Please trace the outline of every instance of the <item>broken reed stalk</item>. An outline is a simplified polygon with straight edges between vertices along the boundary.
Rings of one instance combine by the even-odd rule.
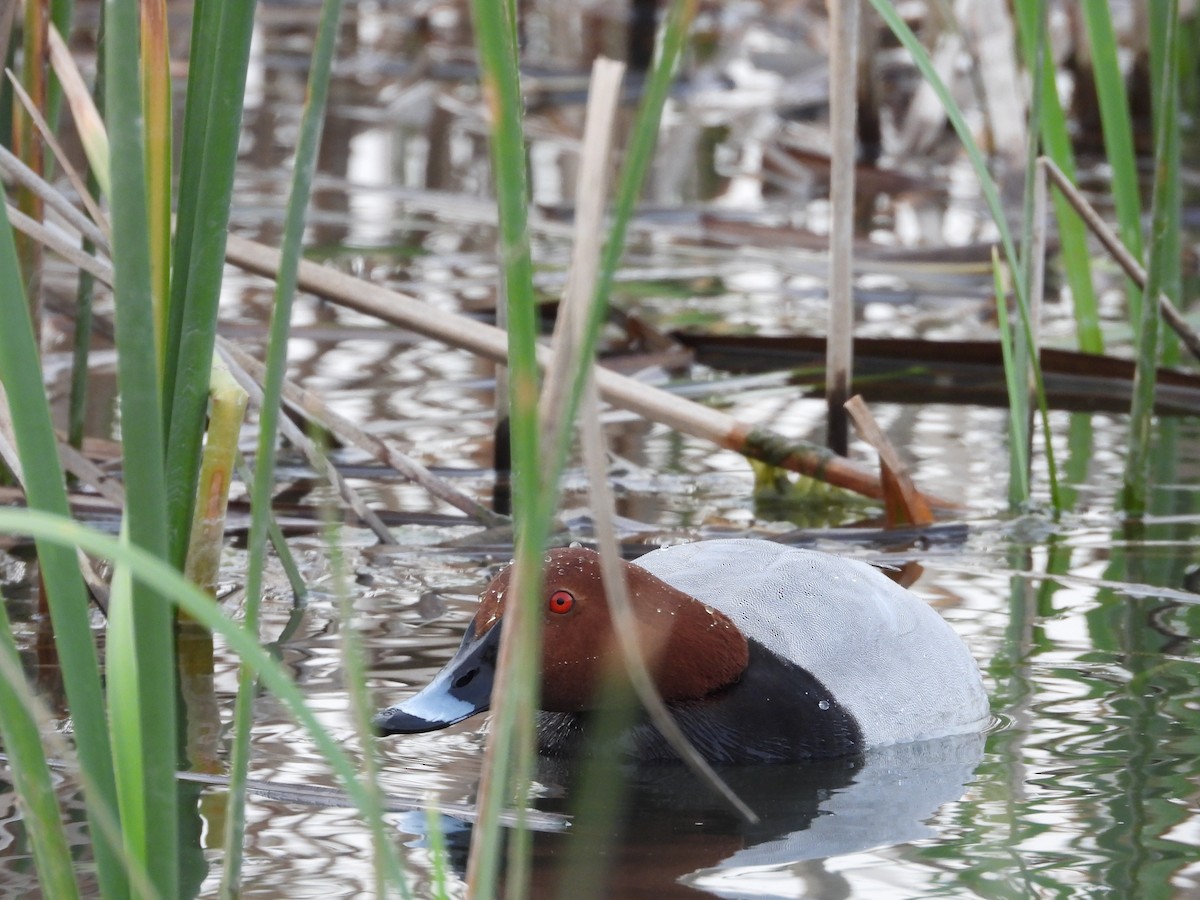
[[[826,367],[827,447],[844,457],[848,450],[848,424],[845,404],[851,392],[854,311],[853,280],[854,206],[855,193],[857,86],[860,0],[828,0],[832,42],[830,62],[831,206],[828,307],[829,311]]]
[[[387,527],[338,471],[325,454],[321,452],[296,423],[286,416],[279,416],[278,428],[285,437],[302,451],[315,472],[328,480],[350,507],[363,525],[369,528],[383,544],[392,545],[397,543]],[[225,361],[232,376],[248,394],[260,410],[264,409],[265,399],[263,386],[230,358],[226,357]]]
[[[348,419],[335,412],[317,395],[285,378],[282,388],[282,395],[285,401],[311,421],[326,429],[344,443],[353,446],[394,469],[404,477],[420,485],[433,496],[487,526],[507,525],[510,520],[505,516],[496,514],[434,474],[418,462],[400,451],[389,442],[380,439],[364,431]],[[232,342],[218,336],[217,347],[226,360],[247,373],[251,378],[261,383],[265,370],[263,364]]]
[[[1146,290],[1147,271],[1117,235],[1059,167],[1049,158],[1042,156],[1040,160],[1049,178],[1084,221],[1112,258],[1140,290]],[[1158,292],[1159,310],[1164,321],[1171,327],[1195,358],[1200,359],[1200,336],[1186,321],[1178,309],[1164,293]]]
[[[793,440],[764,427],[752,426],[724,413],[700,405],[600,367],[595,373],[597,387],[606,401],[681,432],[758,459],[876,499],[883,496],[878,476],[866,469],[807,442]],[[472,319],[432,307],[407,295],[375,285],[325,266],[301,260],[298,287],[346,307],[497,362],[506,361],[507,343],[504,331]],[[227,245],[227,261],[246,270],[272,279],[279,262],[278,250],[230,234]],[[555,356],[549,347],[538,346],[538,360],[544,368]],[[949,502],[926,495],[933,507],[948,508]]]
[[[608,402],[676,430],[773,465],[812,477],[877,500],[884,498],[879,479],[867,469],[808,442],[788,438],[768,428],[753,426],[719,411],[695,403],[601,367],[595,373],[598,389]],[[333,302],[502,364],[507,358],[506,336],[502,330],[451,312],[435,309],[415,298],[365,281],[304,259],[300,263],[298,286]],[[112,270],[107,261],[90,255],[58,239],[55,234],[8,207],[14,228],[31,234],[78,267],[111,286]],[[281,256],[277,249],[230,234],[227,245],[227,261],[255,274],[273,279]],[[953,508],[953,503],[927,493],[926,499],[934,508]],[[545,367],[553,357],[553,350],[539,346],[539,362]]]
[[[316,396],[284,379],[283,396],[313,421],[339,437],[397,470],[400,474],[421,485],[433,495],[485,525],[507,524],[507,517],[498,516],[457,490],[393,447],[369,435],[332,411]],[[110,263],[58,238],[52,231],[7,206],[13,225],[111,288],[113,275]],[[60,445],[67,470],[119,506],[124,502],[119,485],[79,454],[68,454],[68,446]],[[386,543],[395,543],[389,531],[343,479],[330,475],[330,479],[362,521]],[[219,344],[235,372],[246,371],[251,382],[256,384],[255,397],[260,396],[265,367],[231,342],[218,338]],[[13,167],[19,163],[0,146],[0,169],[25,176]],[[93,328],[108,338],[113,339],[113,324],[104,317],[95,317]],[[295,429],[287,436],[301,448],[311,448],[311,443],[303,432]],[[59,199],[76,216],[82,218],[59,193],[51,189],[46,197]],[[110,497],[106,486],[118,492]]]
[[[857,394],[845,402],[846,409],[861,438],[874,448],[880,457],[881,479],[891,486],[885,501],[888,528],[904,525],[926,526],[933,522],[932,512],[915,486],[906,466],[882,429],[878,424],[861,395]]]

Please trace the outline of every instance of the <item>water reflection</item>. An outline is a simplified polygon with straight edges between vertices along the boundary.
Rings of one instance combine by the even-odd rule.
[[[930,822],[942,806],[963,796],[983,756],[984,736],[964,735],[940,740],[878,748],[861,757],[807,764],[723,768],[720,774],[761,819],[747,824],[681,765],[643,766],[624,770],[625,786],[603,794],[609,804],[623,797],[620,807],[592,806],[576,816],[568,833],[542,832],[534,837],[534,897],[641,897],[694,896],[692,889],[722,897],[831,896],[829,884],[843,880],[819,861],[939,837],[939,828]],[[581,768],[570,761],[541,759],[537,778],[550,797],[539,803],[540,808],[564,812],[579,809]],[[464,870],[471,828],[444,819],[452,861],[460,877]],[[596,824],[615,817],[615,829]],[[407,817],[409,828],[419,824]]]

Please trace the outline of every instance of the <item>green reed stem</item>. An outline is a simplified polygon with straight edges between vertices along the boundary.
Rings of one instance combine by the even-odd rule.
[[[393,843],[392,834],[383,818],[383,809],[378,799],[383,795],[378,782],[379,762],[371,722],[373,710],[367,688],[366,653],[358,630],[354,625],[354,607],[342,547],[336,507],[324,512],[325,542],[334,579],[334,593],[337,599],[344,676],[355,730],[363,751],[362,778],[371,805],[361,810],[372,836],[375,867],[375,896],[386,897],[389,882],[403,898],[410,895]]]
[[[1124,475],[1123,506],[1129,515],[1140,516],[1146,511],[1151,450],[1150,446],[1158,356],[1159,315],[1157,298],[1163,290],[1170,296],[1170,280],[1178,270],[1178,219],[1176,215],[1179,186],[1178,72],[1179,62],[1178,31],[1179,0],[1167,0],[1165,27],[1158,39],[1163,44],[1158,55],[1163,65],[1157,100],[1156,148],[1149,263],[1139,332],[1128,450]]]
[[[1181,86],[1180,82],[1182,25],[1177,4],[1173,6],[1166,0],[1150,0],[1148,9],[1154,124],[1156,134],[1163,123],[1172,133],[1163,162],[1170,173],[1180,170]],[[1167,244],[1163,254],[1162,292],[1180,308],[1183,282],[1182,261],[1182,192],[1178,185],[1165,197],[1167,219],[1162,235]],[[1166,329],[1160,333],[1160,363],[1173,366],[1178,360],[1179,343],[1174,330]],[[1165,85],[1169,54],[1176,57],[1169,64],[1174,67],[1174,86],[1169,102]]]
[[[129,884],[119,861],[119,849],[97,822],[98,808],[117,810],[116,788],[96,649],[92,635],[87,594],[73,551],[57,544],[38,542],[38,556],[80,760],[94,789],[87,799],[87,817],[93,838],[98,884],[106,896],[126,896]],[[6,386],[13,428],[22,465],[26,497],[30,507],[69,517],[69,509],[50,411],[42,383],[41,367],[5,204],[0,204],[0,322],[0,381]]]
[[[498,675],[493,697],[493,718],[480,793],[480,819],[474,831],[468,869],[468,895],[483,898],[495,897],[502,832],[497,818],[509,795],[519,808],[524,808],[535,755],[533,724],[537,706],[541,616],[537,601],[541,593],[541,556],[550,526],[538,493],[555,478],[546,476],[538,445],[538,371],[535,355],[537,325],[527,218],[528,190],[518,56],[515,4],[473,0],[471,6],[481,73],[481,85],[490,115],[492,167],[499,213],[499,248],[507,316],[510,405],[510,431],[513,465],[513,515],[516,531],[515,590],[505,618]],[[520,892],[527,870],[528,840],[520,827],[514,836],[508,886],[510,895]]]
[[[1047,58],[1048,46],[1045,0],[1019,0],[1016,6],[1020,36],[1027,69],[1033,75],[1038,114],[1030,126],[1041,136],[1044,151],[1072,181],[1076,180],[1075,159],[1065,114],[1058,94],[1055,68]],[[1104,348],[1096,296],[1091,276],[1091,262],[1085,226],[1061,194],[1056,190],[1053,195],[1064,273],[1072,294],[1078,343],[1081,350],[1090,353],[1102,353]],[[1026,176],[1032,178],[1034,169],[1030,164]]]
[[[616,273],[625,249],[625,238],[655,152],[663,109],[697,8],[697,0],[672,0],[655,63],[646,84],[618,179],[609,233],[603,250],[594,293],[578,355],[581,360],[592,360],[607,316]],[[581,365],[574,371],[565,411],[559,420],[554,445],[558,454],[551,471],[561,473],[590,366]],[[541,515],[552,515],[557,501],[557,488],[543,492]]]
[[[647,87],[622,175],[617,204],[584,340],[580,347],[566,412],[559,419],[552,445],[539,453],[536,414],[536,370],[532,355],[535,332],[526,223],[527,190],[514,20],[496,5],[476,1],[473,6],[485,90],[493,116],[493,157],[501,224],[501,249],[508,303],[512,404],[512,437],[516,476],[514,502],[518,531],[516,579],[523,586],[518,599],[529,612],[521,616],[521,648],[513,656],[521,671],[502,682],[491,737],[492,761],[481,800],[481,818],[475,832],[468,888],[473,896],[491,896],[495,889],[500,833],[495,819],[504,799],[501,785],[510,770],[518,807],[524,807],[524,792],[532,766],[540,633],[540,611],[535,605],[541,577],[540,555],[557,503],[559,478],[571,440],[572,424],[605,313],[614,275],[623,251],[625,233],[653,154],[662,109],[695,7],[695,0],[678,0],[672,5],[659,59]],[[509,896],[520,896],[527,876],[527,839],[518,834],[514,839],[508,886]]]
[[[177,217],[164,366],[163,393],[165,432],[168,436],[166,467],[170,493],[170,557],[180,569],[183,565],[193,513],[221,283],[223,278],[226,235],[238,148],[255,0],[228,3],[217,0],[198,0],[193,7],[193,26],[177,203]]]
[[[245,622],[248,630],[256,635],[274,476],[275,448],[291,318],[306,215],[322,128],[342,0],[324,0],[316,37],[287,210],[270,327],[252,494],[252,514],[246,582]],[[222,896],[234,896],[239,889],[245,828],[245,783],[249,764],[253,701],[256,688],[253,668],[244,665],[240,673],[230,771],[230,806],[226,818],[225,841],[226,855],[221,885]]]
[[[1020,352],[1014,339],[1015,331],[1010,325],[1007,300],[1008,295],[1005,274],[1008,270],[998,252],[993,247],[993,277],[995,289],[998,329],[1007,391],[1010,399],[1009,407],[1010,449],[1011,454],[1009,500],[1015,506],[1030,496],[1030,468],[1028,456],[1029,443],[1026,437],[1029,425],[1028,380],[1021,376],[1029,370],[1016,362]]]
[[[156,556],[167,558],[166,482],[164,476],[164,442],[153,317],[138,43],[139,23],[137,0],[107,0],[105,59],[107,126],[111,147],[111,218],[124,480],[127,501],[124,525],[129,541]],[[116,762],[145,788],[141,796],[145,820],[155,825],[146,831],[144,843],[129,850],[146,867],[157,890],[167,898],[178,894],[178,842],[173,615],[163,604],[151,601],[146,586],[133,587],[132,654],[108,659],[109,677],[114,677],[114,667],[134,666],[139,696],[138,712],[142,739],[133,760],[118,754]],[[124,810],[131,798],[120,790]]]
[[[1118,59],[1118,48],[1107,0],[1082,0],[1081,6],[1091,47],[1091,55],[1107,160],[1112,173],[1112,193],[1121,241],[1139,262],[1144,256],[1141,222],[1141,195],[1133,139],[1133,130],[1126,87]],[[1128,278],[1126,290],[1130,320],[1136,332],[1141,323],[1141,290]]]
[[[982,196],[997,229],[1005,259],[1015,267],[1020,259],[1011,234],[998,188],[974,139],[970,128],[945,84],[937,73],[924,47],[889,0],[870,0],[894,34],[910,53],[914,62],[938,97],[965,150],[979,181]],[[1030,360],[1043,431],[1043,442],[1052,505],[1057,511],[1062,509],[1042,373],[1039,359],[1034,355]],[[1035,346],[1026,279],[1017,277],[1013,284],[1025,341],[1031,347]],[[1010,403],[1020,404],[1019,400],[1010,395]]]
[[[79,896],[72,858],[41,739],[39,724],[33,712],[33,695],[25,679],[3,597],[0,595],[0,740],[8,757],[13,788],[19,799],[23,820],[44,896],[72,900]]]

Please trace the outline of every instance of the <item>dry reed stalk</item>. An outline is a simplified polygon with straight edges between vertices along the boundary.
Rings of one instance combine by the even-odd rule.
[[[844,457],[848,449],[848,423],[844,405],[850,395],[853,364],[854,287],[853,276],[854,214],[855,189],[858,49],[860,0],[828,0],[832,37],[830,64],[831,206],[827,348],[826,365],[827,447]]]
[[[1140,289],[1145,290],[1147,279],[1147,272],[1110,227],[1056,164],[1047,157],[1040,157],[1039,161],[1044,167],[1046,174],[1084,221],[1112,258]],[[1158,300],[1161,315],[1196,359],[1200,359],[1200,336],[1191,328],[1178,309],[1165,294],[1160,293]]]
[[[789,439],[767,428],[753,426],[721,412],[700,405],[600,367],[595,373],[597,387],[606,401],[681,432],[758,459],[876,499],[883,497],[878,477],[865,468],[808,443]],[[408,295],[375,285],[319,264],[301,260],[298,287],[346,307],[499,363],[507,359],[506,334],[493,326],[441,309],[435,309]],[[277,249],[230,234],[227,246],[227,260],[241,269],[272,278],[280,261]],[[538,347],[539,363],[546,368],[555,356],[549,347]],[[926,496],[933,507],[949,507],[946,501]]]

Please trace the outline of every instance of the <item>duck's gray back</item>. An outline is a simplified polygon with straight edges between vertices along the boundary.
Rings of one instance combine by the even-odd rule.
[[[958,635],[927,604],[865,563],[767,541],[723,540],[686,544],[654,551],[634,562],[664,581],[728,615],[745,635],[812,673],[857,720],[867,747],[983,730],[989,721],[989,707],[977,664]]]

